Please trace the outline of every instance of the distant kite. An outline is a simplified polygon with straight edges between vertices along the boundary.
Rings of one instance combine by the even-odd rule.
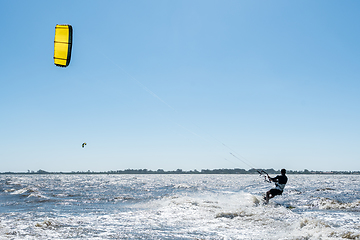
[[[73,30],[71,25],[56,25],[55,29],[54,48],[54,64],[57,66],[62,67],[66,67],[69,65],[71,57],[72,44],[72,40]]]
[[[84,143],[82,143],[82,148],[83,148],[87,145],[84,141]]]

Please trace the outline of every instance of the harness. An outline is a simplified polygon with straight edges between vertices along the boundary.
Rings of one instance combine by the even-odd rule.
[[[276,187],[274,188],[281,191],[283,191],[286,184],[281,184],[277,182],[275,182]]]

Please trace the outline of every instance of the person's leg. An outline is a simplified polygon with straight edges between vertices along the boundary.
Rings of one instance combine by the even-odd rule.
[[[268,200],[272,198],[272,194],[270,197],[270,191],[268,191],[267,193],[266,191],[265,203],[268,203],[270,201]]]
[[[265,202],[268,203],[269,201],[269,199],[271,199],[275,197],[277,195],[275,191],[277,190],[272,189],[267,192],[266,193]]]

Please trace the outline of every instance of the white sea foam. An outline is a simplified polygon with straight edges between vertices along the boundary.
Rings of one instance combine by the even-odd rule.
[[[11,190],[11,194],[17,194],[15,195],[19,194],[23,194],[29,191],[29,189],[25,188],[23,188],[18,190],[12,191]]]
[[[270,200],[270,204],[264,205],[262,199],[264,192],[273,186],[265,183],[255,175],[43,175],[1,176],[17,184],[7,184],[0,194],[1,205],[0,214],[0,239],[179,239],[356,239],[360,239],[360,213],[359,208],[360,176],[318,176],[290,175],[288,184],[283,195]]]

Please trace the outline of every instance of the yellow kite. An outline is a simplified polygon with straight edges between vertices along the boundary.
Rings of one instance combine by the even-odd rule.
[[[62,67],[66,67],[69,65],[71,57],[72,44],[72,40],[73,30],[71,25],[56,25],[55,29],[54,50],[54,64],[57,66]]]

